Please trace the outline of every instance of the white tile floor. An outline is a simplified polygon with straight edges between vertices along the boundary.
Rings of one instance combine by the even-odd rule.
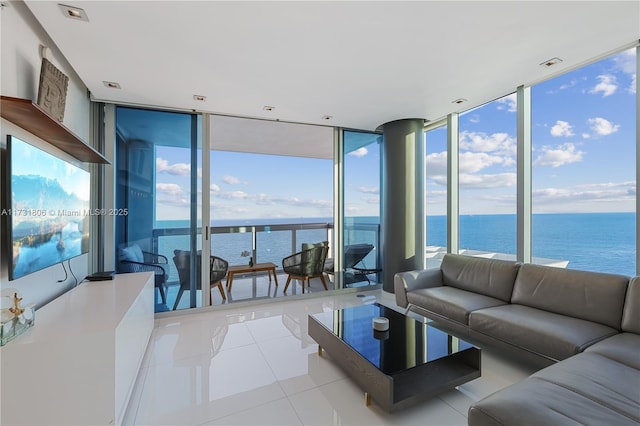
[[[266,273],[238,275],[234,280],[231,291],[225,290],[226,299],[222,299],[217,288],[211,289],[212,305],[223,305],[236,302],[257,301],[261,300],[266,301],[277,298],[287,298],[291,296],[297,296],[302,294],[302,289],[300,281],[292,280],[285,294],[284,289],[288,275],[282,272],[277,275],[278,286],[273,282]],[[175,282],[171,282],[167,294],[167,303],[165,307],[156,307],[158,312],[172,309],[177,296],[179,285]],[[305,293],[324,293],[325,290],[319,278],[312,278],[305,288]],[[188,309],[190,305],[190,298],[189,291],[185,291],[182,296],[177,307],[178,310]],[[368,285],[375,286],[375,276],[371,275],[371,282],[363,281],[350,284],[350,287],[364,287]],[[329,289],[335,289],[331,276],[326,275],[325,280]],[[160,300],[159,292],[156,292],[157,304]],[[201,300],[200,290],[195,299]],[[227,283],[225,278],[223,284]]]
[[[521,380],[532,372],[532,368],[497,356],[489,351],[483,351],[482,377],[425,402],[393,414],[386,413],[373,404],[367,408],[364,404],[363,391],[332,363],[329,355],[317,356],[317,344],[307,335],[307,315],[375,301],[394,307],[393,296],[380,290],[364,292],[367,297],[362,298],[352,293],[233,308],[156,320],[156,325],[125,420],[127,424],[144,425],[342,425],[406,424],[435,425],[466,424],[467,410],[470,404],[494,391]]]

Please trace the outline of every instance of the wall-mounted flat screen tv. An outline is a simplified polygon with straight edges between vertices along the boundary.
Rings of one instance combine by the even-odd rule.
[[[13,280],[88,252],[89,245],[90,193],[90,173],[9,134],[7,143],[8,199],[6,204],[10,210],[8,215],[9,229],[8,241],[10,246],[8,253],[12,253],[12,260],[9,270],[9,279]]]

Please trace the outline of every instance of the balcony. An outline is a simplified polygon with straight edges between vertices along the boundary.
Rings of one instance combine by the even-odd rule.
[[[299,281],[291,284],[286,294],[282,291],[288,275],[282,271],[282,258],[299,251],[302,243],[329,241],[329,252],[327,265],[331,265],[335,253],[333,224],[328,222],[314,222],[316,223],[259,224],[243,226],[215,226],[210,229],[211,254],[227,260],[230,265],[247,265],[251,258],[255,264],[269,262],[275,264],[278,284],[271,280],[266,272],[241,274],[235,275],[231,292],[226,290],[226,300],[223,300],[217,289],[212,291],[212,306],[241,301],[272,299],[303,294]],[[363,259],[362,264],[369,273],[357,273],[358,278],[353,280],[353,271],[348,270],[340,274],[341,279],[336,279],[335,271],[327,269],[326,277],[329,289],[375,285],[379,282],[379,267],[380,225],[376,223],[356,223],[345,226],[344,238],[345,244],[366,243],[373,245],[374,249]],[[179,287],[178,273],[172,260],[175,250],[189,250],[189,244],[191,229],[187,227],[164,227],[152,229],[152,250],[169,258],[168,292],[166,305],[161,304],[159,297],[156,298],[156,312],[171,310],[175,302]],[[310,286],[304,293],[325,292],[320,279],[312,279]],[[177,309],[191,308],[190,295],[186,291],[178,303]],[[196,296],[196,307],[201,306],[201,297],[199,289]],[[202,229],[196,227],[196,234],[201,235]],[[250,256],[242,256],[247,251]]]

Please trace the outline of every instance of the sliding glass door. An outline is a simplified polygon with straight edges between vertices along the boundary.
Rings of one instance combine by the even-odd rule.
[[[380,171],[381,167],[380,150],[382,139],[382,135],[375,133],[344,131],[343,138],[343,247],[342,270],[335,273],[341,275],[343,287],[353,287],[377,284],[380,279],[381,266],[380,251]]]
[[[120,272],[150,271],[154,273],[156,312],[196,307],[201,305],[201,297],[196,296],[200,288],[199,281],[201,227],[198,219],[199,199],[199,179],[201,140],[201,115],[122,107],[116,107],[116,208],[128,214],[115,217],[116,269]]]

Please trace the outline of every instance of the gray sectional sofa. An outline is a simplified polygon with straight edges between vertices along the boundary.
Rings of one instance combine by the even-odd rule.
[[[469,410],[469,425],[576,424],[611,425],[624,424],[640,424],[640,276],[629,280],[627,276],[555,268],[507,261],[446,254],[439,269],[403,272],[395,275],[396,304],[432,319],[461,336],[469,336],[472,340],[508,350],[546,367],[523,381],[493,394],[473,405]]]

